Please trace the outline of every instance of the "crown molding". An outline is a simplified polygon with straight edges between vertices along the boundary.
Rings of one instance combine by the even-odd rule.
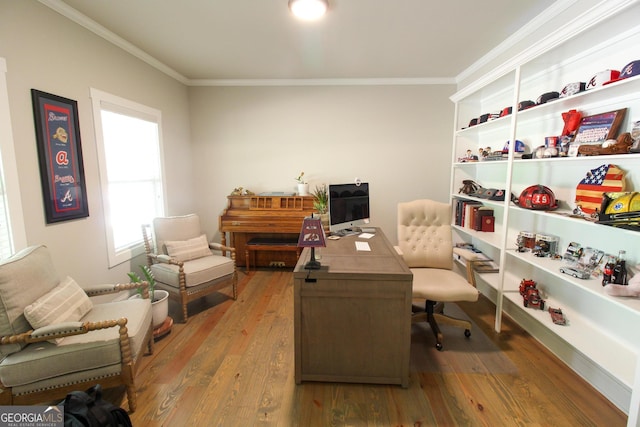
[[[537,31],[542,25],[554,16],[575,5],[579,0],[559,0],[461,73],[455,77],[431,78],[363,78],[293,79],[190,79],[163,63],[60,0],[37,0],[42,4],[57,12],[109,42],[181,83],[188,86],[335,86],[434,85],[442,85],[457,84],[493,60],[516,44]],[[471,92],[491,81],[509,72],[519,65],[562,42],[569,36],[582,31],[602,19],[616,13],[639,0],[604,0],[591,9],[539,42],[532,48],[511,59],[460,92],[455,94]]]
[[[540,27],[555,16],[574,5],[579,0],[558,0],[540,14],[523,26],[512,35],[491,50],[477,61],[456,76],[456,81],[459,82],[464,80],[483,67],[489,64],[503,53],[507,51],[512,47],[532,34],[536,33]]]
[[[174,70],[145,52],[126,40],[118,36],[104,27],[60,0],[38,0],[39,2],[64,16],[120,48],[153,67],[182,83],[188,85],[189,79]]]
[[[381,86],[424,85],[456,85],[456,78],[354,78],[336,79],[328,78],[326,79],[194,79],[189,82],[189,86]]]
[[[544,53],[563,43],[594,25],[608,18],[621,12],[628,7],[638,2],[640,0],[603,0],[553,32],[542,38],[529,48],[496,67],[491,71],[469,85],[460,90],[450,97],[452,101],[456,102],[466,97],[495,80],[503,76]],[[564,5],[569,5],[575,0],[567,0],[560,2]]]

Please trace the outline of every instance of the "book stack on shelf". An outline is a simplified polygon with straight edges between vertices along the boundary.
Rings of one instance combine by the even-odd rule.
[[[478,231],[493,232],[495,227],[495,220],[493,208],[485,206],[479,201],[461,199],[456,202],[455,219],[455,225]]]

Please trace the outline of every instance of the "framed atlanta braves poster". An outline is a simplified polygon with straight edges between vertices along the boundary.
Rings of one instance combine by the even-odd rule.
[[[69,99],[32,89],[31,91],[34,114],[37,147],[46,219],[48,224],[85,217],[89,216],[88,208],[78,119],[77,102]]]

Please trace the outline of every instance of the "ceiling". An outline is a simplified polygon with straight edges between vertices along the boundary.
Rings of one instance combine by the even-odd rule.
[[[323,20],[314,22],[296,21],[287,8],[288,0],[39,0],[44,4],[53,8],[185,82],[234,80],[355,79],[426,79],[454,81],[458,75],[553,4],[556,0],[329,0],[330,10]]]

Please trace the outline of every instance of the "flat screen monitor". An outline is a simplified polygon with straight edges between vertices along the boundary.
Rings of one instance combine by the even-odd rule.
[[[329,203],[330,231],[335,233],[341,230],[348,230],[365,225],[369,224],[370,220],[369,199],[369,188],[368,183],[350,184],[330,184],[328,189],[329,191]]]

